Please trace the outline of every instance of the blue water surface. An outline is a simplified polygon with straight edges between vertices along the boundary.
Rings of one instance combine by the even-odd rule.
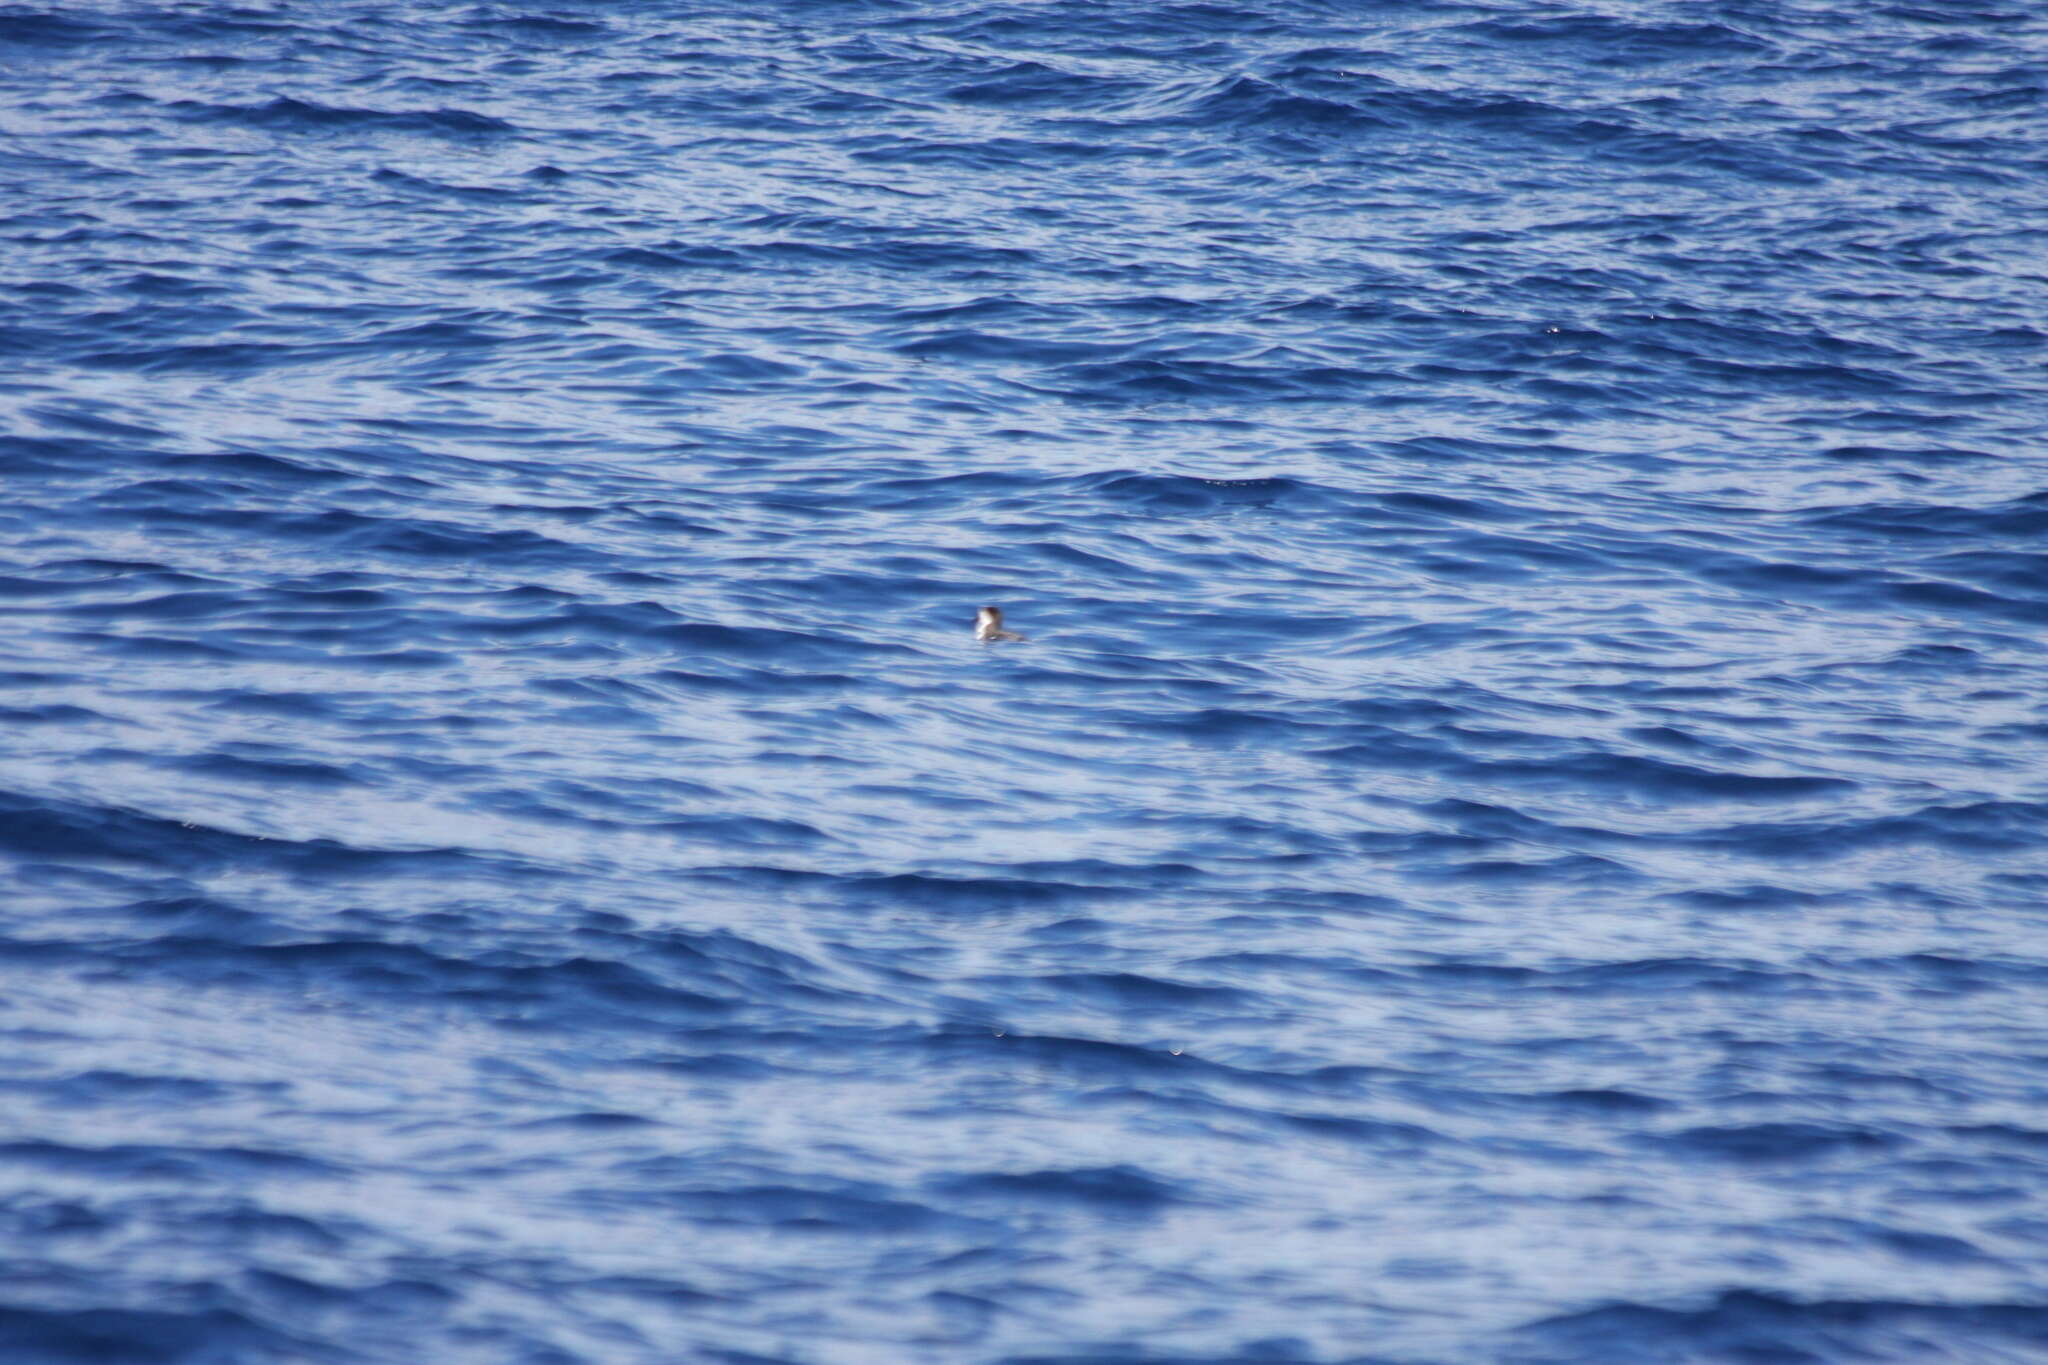
[[[2048,11],[2016,0],[501,0],[3,0],[0,50],[0,1361],[30,1365],[894,1365],[2028,1362],[2048,1357]],[[1031,639],[975,645],[983,603]]]

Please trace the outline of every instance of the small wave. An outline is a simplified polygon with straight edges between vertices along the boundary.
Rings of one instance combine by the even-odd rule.
[[[1589,14],[1522,20],[1490,20],[1471,25],[1464,32],[1483,41],[1552,45],[1572,49],[1573,60],[1589,54],[1596,61],[1630,65],[1659,61],[1695,61],[1754,56],[1772,51],[1773,45],[1760,36],[1719,23],[1666,24],[1635,22],[1610,16]]]
[[[1049,1207],[1074,1206],[1109,1213],[1149,1211],[1183,1201],[1187,1197],[1171,1184],[1129,1165],[1090,1168],[1041,1170],[1019,1173],[999,1172],[943,1177],[934,1182],[937,1190],[948,1198],[965,1201],[971,1207],[978,1203]]]
[[[373,173],[371,179],[380,184],[428,196],[477,203],[496,203],[524,198],[520,190],[489,186],[458,185],[383,167]]]
[[[514,132],[513,125],[496,118],[462,109],[408,110],[391,111],[326,105],[290,97],[278,97],[259,105],[221,105],[187,100],[174,102],[170,107],[182,117],[201,123],[233,124],[261,130],[306,133],[325,132],[410,133],[449,137],[497,136]]]
[[[816,1234],[827,1233],[865,1237],[874,1235],[975,1227],[974,1222],[908,1199],[894,1199],[844,1190],[783,1185],[757,1185],[711,1189],[652,1189],[638,1192],[630,1198],[633,1204],[666,1208],[702,1224],[777,1228]],[[585,1202],[607,1207],[624,1201],[617,1199],[599,1199],[586,1193]]]
[[[330,839],[290,840],[237,833],[122,809],[0,791],[0,850],[18,859],[68,858],[87,863],[139,864],[194,871],[230,864],[269,864],[310,878],[344,870],[359,875],[400,874],[430,875],[434,870],[485,869],[496,865],[493,859],[455,848],[400,850],[353,847]]]
[[[601,21],[585,18],[572,19],[557,15],[535,14],[495,15],[486,20],[469,23],[467,27],[489,34],[504,34],[523,41],[564,42],[581,42],[605,37],[613,31]]]
[[[1657,1146],[1686,1155],[1744,1164],[1789,1164],[1819,1162],[1842,1156],[1861,1156],[1898,1147],[1899,1140],[1882,1132],[1848,1125],[1782,1122],[1745,1125],[1705,1126],[1648,1139]]]
[[[1331,500],[1327,491],[1289,477],[1217,478],[1118,471],[1095,476],[1083,485],[1088,495],[1156,514],[1200,515],[1240,509],[1285,506],[1308,507]]]
[[[1133,96],[1144,89],[1143,83],[1131,78],[1065,71],[1031,59],[1010,62],[973,80],[949,88],[945,97],[962,103],[1006,107],[1051,109],[1064,113],[1103,102]]]
[[[243,1147],[192,1148],[149,1144],[124,1144],[101,1147],[82,1147],[47,1141],[0,1142],[0,1166],[23,1165],[54,1173],[82,1176],[94,1180],[175,1180],[201,1184],[301,1180],[308,1177],[335,1178],[344,1174],[340,1167],[302,1154]]]
[[[1100,404],[1145,403],[1168,401],[1216,403],[1242,401],[1325,403],[1361,399],[1395,377],[1388,373],[1330,365],[1257,365],[1193,359],[1145,358],[1072,364],[1056,368],[1048,378],[1064,395],[1079,401]]]
[[[845,892],[863,902],[917,906],[946,912],[1005,911],[1021,907],[1078,904],[1118,897],[1111,888],[1032,879],[993,877],[946,877],[905,873],[845,879],[841,884]]]
[[[293,1335],[260,1325],[249,1316],[224,1308],[199,1309],[191,1312],[139,1310],[101,1306],[86,1310],[48,1310],[20,1307],[0,1307],[0,1351],[22,1362],[152,1362],[197,1359],[229,1351],[287,1359],[301,1348]]]
[[[1542,1320],[1522,1330],[1532,1365],[1626,1358],[1627,1353],[1706,1355],[1710,1358],[1836,1359],[1845,1348],[1887,1359],[1903,1348],[1919,1355],[1923,1347],[1941,1354],[1983,1349],[1992,1360],[2012,1351],[2029,1352],[2048,1344],[2048,1310],[2034,1305],[1993,1301],[1922,1303],[1892,1299],[1800,1299],[1751,1290],[1729,1290],[1696,1308],[1623,1303]]]

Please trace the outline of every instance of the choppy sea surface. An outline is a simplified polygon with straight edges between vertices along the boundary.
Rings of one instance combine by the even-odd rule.
[[[0,5],[0,1360],[155,1365],[799,1365],[2039,1361],[2048,1347],[2048,21],[2017,0],[1419,0],[98,3]],[[1029,641],[977,646],[969,623],[989,602]]]

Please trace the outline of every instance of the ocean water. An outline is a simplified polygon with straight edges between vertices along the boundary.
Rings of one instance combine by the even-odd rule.
[[[2026,1362],[2048,1355],[2048,21],[2018,0],[1063,0],[6,3],[0,17],[0,1353],[7,1365],[908,1365]],[[969,625],[987,602],[1029,641],[978,647]]]

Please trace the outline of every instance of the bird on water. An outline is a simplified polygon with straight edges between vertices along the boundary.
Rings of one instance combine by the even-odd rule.
[[[1021,642],[1027,637],[1004,628],[1001,609],[993,606],[983,606],[977,613],[975,628],[975,640],[986,643],[1005,642]]]

